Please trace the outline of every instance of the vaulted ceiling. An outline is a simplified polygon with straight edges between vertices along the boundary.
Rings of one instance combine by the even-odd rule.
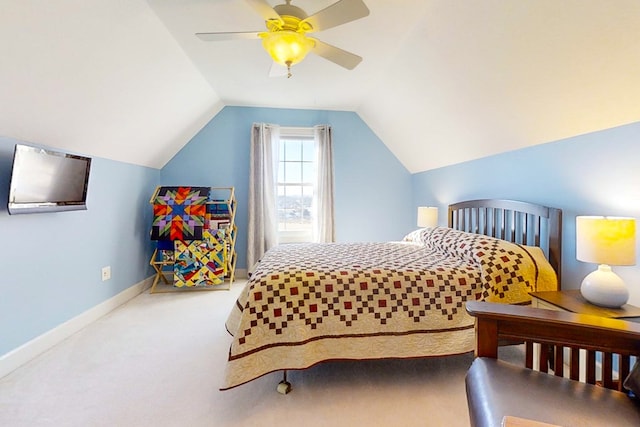
[[[640,1],[634,0],[366,0],[370,16],[315,34],[317,38],[365,58],[352,72],[312,54],[293,68],[293,78],[269,77],[271,61],[258,40],[204,42],[193,35],[197,32],[264,30],[264,21],[245,0],[55,0],[0,0],[0,135],[145,166],[161,167],[225,105],[356,111],[411,173],[422,171],[640,120]],[[337,0],[292,0],[311,15]],[[272,6],[281,1],[268,0]]]

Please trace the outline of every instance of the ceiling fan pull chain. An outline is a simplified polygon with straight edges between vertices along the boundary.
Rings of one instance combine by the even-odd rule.
[[[290,78],[292,76],[291,69],[291,61],[287,61],[286,63],[287,69],[287,78]]]

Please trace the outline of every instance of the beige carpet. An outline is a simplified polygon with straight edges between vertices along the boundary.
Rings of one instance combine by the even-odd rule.
[[[464,375],[472,359],[471,355],[420,360],[325,363],[304,371],[289,373],[294,390],[284,397],[275,391],[282,374],[271,374],[232,390],[223,392],[218,391],[231,338],[224,328],[224,320],[244,282],[236,282],[231,291],[142,294],[21,368],[0,380],[0,426],[269,426],[469,426],[464,387]]]

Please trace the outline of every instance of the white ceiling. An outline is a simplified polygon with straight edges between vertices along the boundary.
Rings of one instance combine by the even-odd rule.
[[[258,40],[202,42],[194,32],[257,31],[264,29],[263,19],[243,0],[0,0],[0,131],[2,135],[141,165],[161,167],[225,105],[257,106],[356,111],[411,172],[417,172],[640,120],[640,0],[364,0],[372,13],[366,18],[315,34],[321,40],[362,56],[365,60],[351,72],[312,54],[294,68],[292,79],[268,77],[271,61]],[[335,0],[292,0],[311,15]]]

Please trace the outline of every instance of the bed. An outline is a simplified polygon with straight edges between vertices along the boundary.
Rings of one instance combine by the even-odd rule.
[[[523,202],[484,199],[457,203],[448,207],[448,227],[423,228],[412,231],[397,242],[298,244],[280,245],[269,250],[258,263],[237,300],[226,322],[227,331],[233,336],[221,391],[233,388],[275,371],[283,371],[284,379],[278,386],[278,392],[287,393],[291,388],[285,377],[287,370],[305,369],[324,361],[396,358],[418,358],[461,354],[474,350],[474,320],[464,310],[466,300],[480,300],[513,304],[529,304],[529,291],[557,290],[560,282],[562,212],[558,209]]]

